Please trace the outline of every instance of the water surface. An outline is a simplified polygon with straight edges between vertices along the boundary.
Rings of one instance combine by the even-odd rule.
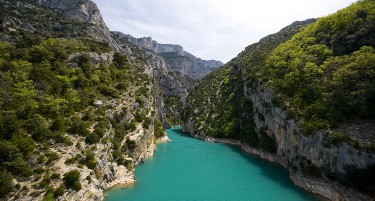
[[[238,147],[204,141],[193,138],[182,133],[180,127],[175,127],[167,130],[167,134],[172,141],[168,143],[158,144],[157,149],[154,156],[136,167],[136,177],[137,183],[133,186],[123,189],[114,189],[107,192],[105,201],[120,201],[124,200],[139,201],[192,201],[196,200],[219,201],[247,201],[251,200],[258,201],[309,201],[314,199],[311,195],[295,187],[289,178],[287,170],[278,165],[272,164],[245,153],[238,148]]]

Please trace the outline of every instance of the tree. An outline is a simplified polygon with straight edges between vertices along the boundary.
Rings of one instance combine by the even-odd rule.
[[[45,140],[52,136],[52,133],[50,129],[49,128],[48,121],[42,116],[38,114],[35,114],[33,118],[29,121],[28,126],[32,134],[33,139],[40,141]]]

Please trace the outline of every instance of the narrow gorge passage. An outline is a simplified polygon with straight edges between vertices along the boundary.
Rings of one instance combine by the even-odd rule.
[[[249,155],[241,151],[239,147],[222,144],[207,142],[193,138],[181,132],[180,127],[175,127],[167,130],[167,134],[172,141],[167,143],[159,144],[154,156],[148,159],[142,164],[136,167],[136,175],[137,183],[133,186],[123,189],[112,189],[106,193],[105,201],[136,200],[183,200],[252,200],[307,201],[316,200],[311,195],[295,187],[288,177],[288,171],[280,166],[270,163]]]

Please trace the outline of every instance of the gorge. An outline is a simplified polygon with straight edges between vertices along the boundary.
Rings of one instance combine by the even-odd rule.
[[[244,200],[280,200],[278,201],[298,200],[302,201],[315,200],[314,197],[295,187],[288,177],[288,172],[280,166],[260,160],[241,151],[239,147],[204,141],[192,138],[185,133],[182,133],[180,127],[174,127],[166,131],[172,142],[159,145],[153,157],[136,167],[136,171],[135,176],[137,180],[136,184],[125,189],[113,189],[106,193],[105,200],[109,201],[122,200],[126,199],[131,200],[202,200],[235,200],[239,201]]]
[[[297,187],[330,200],[375,200],[375,124],[374,120],[375,84],[375,2],[371,0],[361,0],[334,14],[320,18],[295,22],[276,33],[265,37],[251,45],[226,64],[219,61],[201,59],[187,52],[179,45],[157,43],[151,37],[137,38],[130,35],[108,29],[97,6],[90,0],[1,0],[0,25],[0,200],[103,200],[105,191],[113,187],[123,187],[135,183],[134,167],[153,155],[158,142],[169,141],[163,130],[179,124],[185,132],[196,138],[240,146],[245,152],[270,162],[279,164],[289,171],[289,177]],[[284,169],[276,169],[282,176],[283,183],[291,189],[291,196],[298,200],[311,197],[293,188]],[[192,153],[210,156],[210,150],[202,149]],[[189,143],[199,144],[207,142],[190,139]],[[230,174],[235,165],[223,171]],[[236,174],[246,170],[242,164]],[[228,150],[233,148],[219,145],[220,149]],[[180,146],[172,141],[166,146]],[[248,160],[255,159],[245,155],[240,155]],[[269,173],[268,177],[278,177],[273,173]],[[200,170],[208,174],[210,170]],[[193,158],[197,161],[204,158]]]

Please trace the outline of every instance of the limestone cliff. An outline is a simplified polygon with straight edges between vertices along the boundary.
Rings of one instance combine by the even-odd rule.
[[[312,136],[307,136],[302,133],[300,128],[294,119],[287,117],[287,112],[281,108],[274,105],[272,101],[275,97],[271,90],[260,86],[253,88],[248,88],[245,83],[243,86],[243,97],[251,103],[250,114],[245,111],[241,112],[242,117],[249,115],[252,122],[244,122],[240,129],[250,129],[246,131],[254,130],[257,135],[256,139],[261,139],[271,138],[275,147],[270,149],[261,145],[253,144],[248,135],[252,135],[238,130],[239,138],[232,136],[229,140],[223,136],[212,137],[212,131],[217,125],[207,120],[206,117],[214,119],[221,113],[213,110],[220,109],[220,106],[211,105],[215,103],[212,97],[202,103],[197,99],[188,97],[188,106],[197,103],[202,107],[197,107],[187,108],[193,112],[186,116],[185,122],[183,126],[184,131],[189,133],[194,137],[200,138],[204,140],[236,145],[240,146],[246,152],[257,156],[268,161],[280,164],[290,171],[290,177],[296,185],[308,191],[321,196],[330,200],[335,200],[339,201],[344,200],[373,200],[372,197],[355,189],[336,181],[336,179],[345,175],[353,168],[360,170],[365,170],[375,165],[375,152],[363,150],[353,147],[353,144],[345,143],[327,146],[330,143],[329,136],[332,136],[335,130],[328,130],[320,131]],[[350,129],[358,129],[359,125],[353,124]],[[215,93],[220,96],[221,92],[219,88]],[[205,94],[199,91],[194,93]],[[253,124],[253,128],[247,126]],[[195,114],[194,118],[191,114]]]
[[[89,24],[87,28],[87,34],[96,40],[107,43],[115,50],[120,51],[119,45],[114,41],[108,28],[103,19],[99,9],[98,8],[95,3],[90,0],[69,0],[65,1],[55,0],[33,0],[37,3],[46,8],[55,10],[62,16],[67,19],[77,22]],[[121,50],[126,51],[127,50]]]
[[[139,38],[135,38],[130,35],[123,35],[124,38],[140,47],[150,50],[156,53],[161,55],[166,61],[172,70],[187,76],[195,80],[201,79],[201,78],[223,65],[222,61],[210,60],[204,60],[197,58],[193,55],[185,51],[182,46],[178,45],[168,44],[161,44],[154,40],[150,37]],[[112,32],[115,34],[117,32]]]
[[[37,0],[35,1],[2,1],[0,42],[6,47],[11,47],[7,53],[18,51],[28,51],[34,48],[45,53],[36,52],[33,58],[20,53],[17,57],[30,69],[22,74],[29,84],[28,88],[35,96],[29,97],[35,107],[43,108],[33,112],[30,116],[35,116],[43,122],[44,130],[42,134],[49,133],[45,141],[33,138],[28,121],[23,117],[20,132],[31,146],[29,155],[24,156],[15,148],[21,157],[22,167],[28,170],[27,176],[12,171],[1,162],[1,172],[5,167],[7,176],[11,178],[9,191],[6,195],[2,194],[0,199],[13,200],[39,200],[56,198],[58,200],[104,200],[104,191],[112,187],[128,185],[134,183],[134,166],[153,154],[155,147],[154,123],[160,119],[167,126],[162,96],[172,87],[178,93],[188,93],[184,83],[173,81],[180,76],[169,69],[161,57],[153,53],[140,50],[138,57],[134,48],[134,55],[128,44],[123,44],[112,36],[104,22],[96,5],[90,0],[57,1],[53,0]],[[78,182],[81,188],[73,189],[64,185],[64,174],[76,169],[79,173]],[[49,74],[29,76],[30,71],[38,73],[35,69],[41,62],[47,65],[41,70],[47,70]],[[66,127],[58,132],[51,128],[58,115]],[[49,91],[51,83],[64,82],[64,92]],[[1,103],[1,115],[9,110],[19,112],[20,108],[10,109],[11,105]],[[67,112],[63,112],[69,101],[79,103]],[[17,147],[1,135],[1,143],[11,144],[10,148]],[[14,57],[6,57],[2,54],[1,61],[9,60],[13,62]],[[2,88],[0,100],[7,93],[8,88]],[[44,109],[49,103],[55,104],[54,109]],[[73,129],[74,125],[79,126],[78,130]],[[1,76],[9,72],[3,70]],[[166,87],[160,89],[159,84]],[[1,127],[4,122],[1,117]],[[6,160],[17,159],[11,157]]]
[[[350,45],[344,39],[339,42],[328,37],[336,38],[336,34],[342,37],[348,33],[343,29],[323,36],[328,38],[322,39],[322,32],[334,29],[322,29],[321,26],[344,20],[341,16],[351,16],[353,20],[359,17],[355,13],[362,9],[366,9],[366,14],[374,16],[375,10],[368,9],[369,5],[374,6],[372,1],[361,1],[356,4],[333,15],[316,21],[312,19],[302,22],[296,22],[276,33],[262,39],[258,42],[249,46],[235,58],[219,69],[201,80],[192,90],[188,97],[183,117],[185,130],[193,136],[207,140],[240,145],[247,152],[269,161],[281,164],[290,171],[290,176],[295,184],[308,191],[322,196],[330,200],[373,200],[374,193],[373,171],[375,166],[374,139],[374,123],[371,105],[371,90],[365,95],[361,96],[363,102],[352,106],[370,105],[367,109],[361,110],[370,114],[365,117],[351,112],[341,113],[345,119],[338,121],[332,121],[336,116],[323,116],[328,113],[339,112],[341,108],[334,108],[343,98],[331,100],[327,98],[328,93],[320,94],[311,99],[306,97],[315,93],[320,93],[317,86],[323,91],[330,81],[338,79],[329,77],[329,70],[340,70],[345,65],[355,65],[355,58],[343,61],[338,67],[322,68],[322,77],[307,77],[307,68],[303,68],[303,60],[308,59],[317,66],[324,66],[335,58],[348,57],[368,45],[371,53],[366,58],[374,58],[373,43],[373,36],[369,33],[352,40]],[[303,107],[319,99],[324,99],[324,106],[333,108],[329,111],[323,111],[320,123],[330,120],[335,123],[330,126],[317,123],[319,108],[309,109]],[[292,49],[309,50],[318,46],[324,48],[330,56],[318,58],[320,53],[308,53],[288,51]],[[339,91],[348,94],[355,94],[356,88],[347,87],[330,91],[333,97],[337,96]],[[363,81],[373,87],[370,76],[365,79],[357,80],[353,78],[353,86]],[[366,26],[373,27],[372,22],[363,20],[364,24],[354,26]],[[344,46],[352,48],[350,52],[343,56]],[[296,78],[290,85],[284,85],[291,77]],[[303,96],[299,96],[303,90],[310,90]],[[292,76],[298,74],[302,80]],[[307,118],[306,114],[315,114]],[[294,67],[299,72],[292,72]],[[349,70],[348,72],[357,72],[357,70]],[[360,61],[366,61],[365,56]],[[362,66],[372,66],[370,63]],[[299,83],[304,87],[298,88]]]

